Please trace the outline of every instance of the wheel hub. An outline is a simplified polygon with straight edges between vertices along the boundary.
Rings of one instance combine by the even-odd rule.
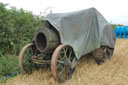
[[[70,59],[66,59],[65,62],[65,66],[71,66],[71,62]]]

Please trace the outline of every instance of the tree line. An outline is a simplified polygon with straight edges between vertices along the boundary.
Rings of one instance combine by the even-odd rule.
[[[35,30],[39,27],[42,17],[38,15],[34,15],[33,13],[29,11],[25,11],[24,9],[16,9],[15,7],[11,7],[10,9],[5,8],[9,5],[5,4],[4,4],[0,2],[0,56],[1,56],[7,53],[8,54],[18,54],[18,53],[22,47],[26,44],[30,42],[33,37]]]

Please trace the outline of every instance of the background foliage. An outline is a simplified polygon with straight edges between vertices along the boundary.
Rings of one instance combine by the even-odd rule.
[[[38,29],[39,26],[41,21],[42,17],[38,15],[34,15],[32,12],[23,10],[24,9],[17,9],[14,7],[12,7],[8,9],[6,8],[8,5],[9,4],[4,4],[0,2],[0,80],[5,81],[9,78],[2,78],[7,75],[12,75],[12,73],[16,72],[20,72],[18,61],[18,56],[20,51],[23,47],[25,44],[30,43],[32,39],[36,29]]]
[[[2,58],[1,56],[0,63],[0,77],[3,76],[5,76],[11,74],[13,72],[17,72],[15,71],[20,72],[19,66],[18,63],[17,57],[12,56],[8,57],[4,56]]]
[[[20,49],[26,44],[30,42],[33,37],[33,35],[35,31],[39,26],[41,20],[41,16],[38,16],[31,13],[33,12],[26,11],[22,9],[17,9],[14,7],[12,7],[9,9],[6,8],[7,4],[0,3],[0,54],[1,56],[5,54],[5,53],[8,54],[18,54]]]

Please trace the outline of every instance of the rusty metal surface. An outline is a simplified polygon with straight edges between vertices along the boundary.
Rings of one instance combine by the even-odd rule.
[[[102,60],[103,58],[103,54],[101,48],[100,48],[96,49],[96,50],[92,52],[93,57],[97,60]]]
[[[35,44],[37,48],[40,52],[52,51],[58,46],[60,42],[59,39],[59,34],[58,36],[57,31],[54,31],[56,30],[49,27],[51,26],[45,25],[41,25],[40,28],[36,31],[35,40],[34,38]]]
[[[106,60],[110,59],[113,54],[114,50],[113,48],[109,48],[108,46],[101,46],[101,47],[92,52],[92,56],[93,56],[97,63],[98,64],[103,64]]]

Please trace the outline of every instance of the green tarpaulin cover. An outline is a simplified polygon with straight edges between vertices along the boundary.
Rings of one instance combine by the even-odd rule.
[[[65,13],[55,13],[49,14],[42,20],[44,21],[48,21],[59,33],[61,39],[61,43],[64,44],[72,46],[75,52],[77,59],[78,59],[82,56],[93,51],[98,48],[100,48],[101,45],[106,45],[110,47],[110,48],[114,48],[115,42],[115,37],[114,32],[111,26],[99,12],[94,8],[91,8],[87,9],[75,12]]]

